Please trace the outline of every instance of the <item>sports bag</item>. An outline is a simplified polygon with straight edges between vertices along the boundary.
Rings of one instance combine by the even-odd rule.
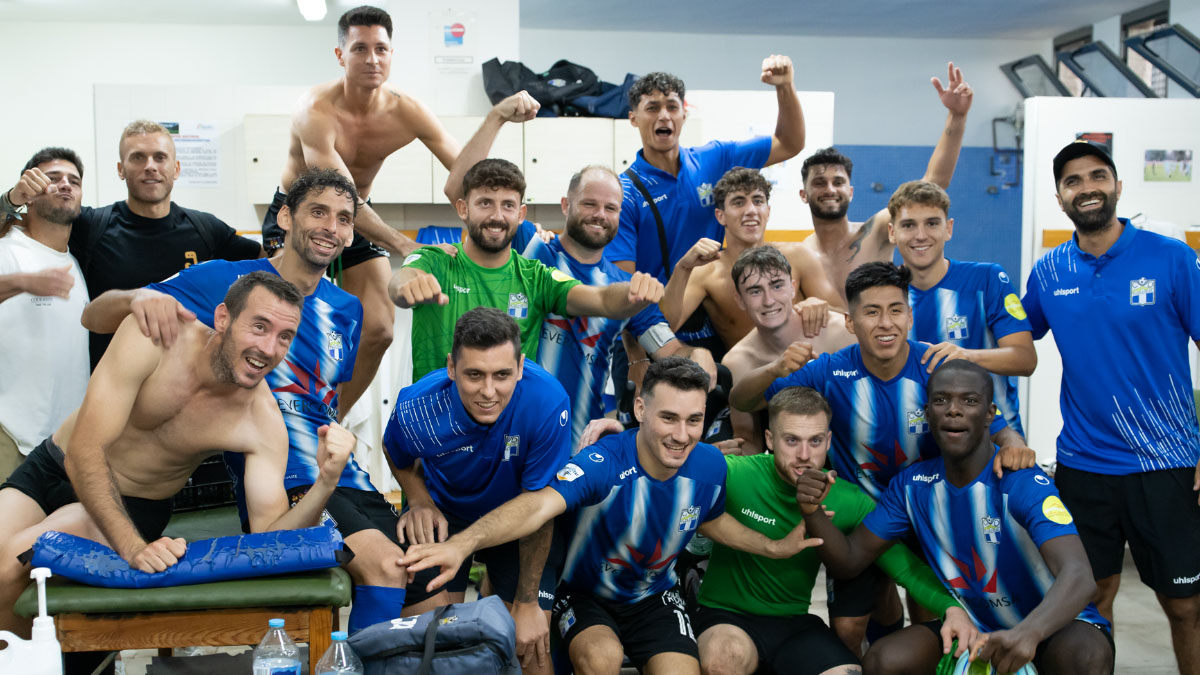
[[[414,617],[399,618],[373,625],[352,635],[348,641],[353,650],[364,661],[364,675],[519,675],[521,671],[516,655],[515,625],[504,603],[495,595],[474,602],[446,605]]]

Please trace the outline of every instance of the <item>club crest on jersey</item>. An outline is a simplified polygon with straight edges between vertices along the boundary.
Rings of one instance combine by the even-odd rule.
[[[522,293],[509,294],[509,301],[507,313],[511,316],[517,319],[527,318],[528,314],[528,298]]]
[[[999,544],[1000,528],[1000,519],[984,515],[981,520],[985,541],[991,544]]]
[[[1147,279],[1143,277],[1130,282],[1130,304],[1136,306],[1148,306],[1155,304],[1155,292],[1156,280],[1152,279]]]
[[[907,411],[906,415],[907,423],[907,433],[914,435],[920,435],[926,433],[929,429],[924,410],[917,410],[913,411]]]
[[[505,435],[505,444],[503,457],[502,461],[507,461],[519,455],[520,437],[519,435]]]
[[[959,340],[966,339],[969,335],[967,317],[955,314],[947,318],[945,322],[945,328],[948,340]]]
[[[681,511],[678,527],[678,531],[688,531],[695,530],[698,526],[699,522],[700,508],[696,506],[692,506],[686,508]]]
[[[702,206],[707,207],[714,207],[713,185],[706,182],[698,186],[697,189],[698,197]]]
[[[343,338],[342,334],[335,332],[330,332],[325,335],[327,339],[326,350],[330,357],[339,362],[343,360]]]

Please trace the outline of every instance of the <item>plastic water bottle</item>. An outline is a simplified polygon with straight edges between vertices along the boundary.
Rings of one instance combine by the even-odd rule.
[[[254,651],[253,666],[253,675],[301,675],[301,663],[298,657],[299,649],[283,629],[285,619],[279,618],[269,619],[269,630]]]
[[[343,631],[332,632],[332,644],[316,665],[316,675],[364,675],[364,665],[347,643],[347,633]]]

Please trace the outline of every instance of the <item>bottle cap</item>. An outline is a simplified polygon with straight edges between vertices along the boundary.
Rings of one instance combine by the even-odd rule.
[[[334,631],[332,634],[332,641],[343,641],[347,640],[348,634],[344,631]]]
[[[274,618],[269,620],[269,628],[282,628],[285,623],[284,619],[280,618]]]

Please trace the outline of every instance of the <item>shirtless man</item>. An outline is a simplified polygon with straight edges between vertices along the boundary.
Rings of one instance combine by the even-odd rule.
[[[282,234],[275,217],[293,180],[309,168],[333,168],[353,179],[360,198],[354,224],[355,240],[333,266],[342,276],[342,287],[363,302],[364,318],[359,360],[353,376],[341,394],[343,416],[370,384],[386,349],[391,345],[394,308],[386,292],[391,273],[388,253],[406,256],[419,245],[390,226],[366,203],[375,177],[388,156],[418,138],[448,170],[461,149],[428,108],[417,99],[386,86],[393,56],[391,17],[383,10],[365,5],[347,11],[338,21],[338,46],[333,50],[345,72],[342,78],[313,87],[300,102],[292,120],[291,140],[281,183],[263,222],[264,245],[272,251],[282,245]]]
[[[795,295],[795,279],[787,257],[778,247],[764,245],[744,250],[732,266],[732,295],[740,312],[746,315],[754,327],[727,352],[722,362],[730,371],[735,385],[747,374],[784,356],[794,341],[810,344],[813,356],[834,352],[855,342],[855,337],[845,328],[845,314],[830,311],[827,325],[814,337],[807,336],[801,313],[792,307]],[[743,412],[731,407],[730,418],[734,436],[743,440],[739,454],[746,455],[763,452],[764,415],[758,412]]]
[[[725,248],[717,241],[707,238],[700,239],[677,264],[668,284],[660,307],[673,330],[678,330],[699,306],[703,305],[725,347],[732,347],[756,326],[729,283],[732,267],[745,250],[763,245],[770,212],[769,199],[772,185],[757,170],[737,166],[724,174],[713,189],[716,219],[725,229]],[[792,272],[792,289],[806,297],[796,308],[800,313],[806,337],[815,337],[826,323],[829,306],[844,310],[844,302],[825,276],[817,255],[800,243],[771,243],[786,256]]]
[[[287,433],[276,402],[263,378],[283,359],[300,322],[303,298],[293,285],[274,275],[255,271],[234,283],[216,310],[213,330],[197,322],[185,323],[171,349],[160,346],[142,334],[133,316],[125,319],[91,379],[81,407],[35,450],[0,489],[0,541],[0,628],[28,630],[12,613],[13,603],[29,581],[29,568],[15,559],[45,531],[61,531],[107,544],[136,569],[149,573],[166,570],[186,552],[185,540],[160,536],[172,513],[172,497],[183,487],[196,467],[219,448],[244,455],[248,511],[253,532],[315,526],[355,443],[354,435],[334,423],[322,429],[318,460],[320,476],[306,496],[291,510],[283,481],[287,459]]]
[[[850,184],[852,162],[833,148],[824,148],[806,159],[801,170],[804,188],[799,193],[802,200],[809,205],[815,232],[803,242],[806,246],[818,255],[829,280],[841,295],[845,306],[844,285],[849,272],[865,262],[892,260],[894,245],[889,241],[888,228],[890,217],[886,207],[862,223],[851,223],[846,216],[854,191]],[[922,180],[935,183],[944,189],[949,186],[962,144],[966,117],[973,98],[973,91],[963,78],[961,71],[950,63],[948,67],[948,85],[944,88],[936,77],[931,79],[942,103],[949,112],[943,132],[933,152]]]

